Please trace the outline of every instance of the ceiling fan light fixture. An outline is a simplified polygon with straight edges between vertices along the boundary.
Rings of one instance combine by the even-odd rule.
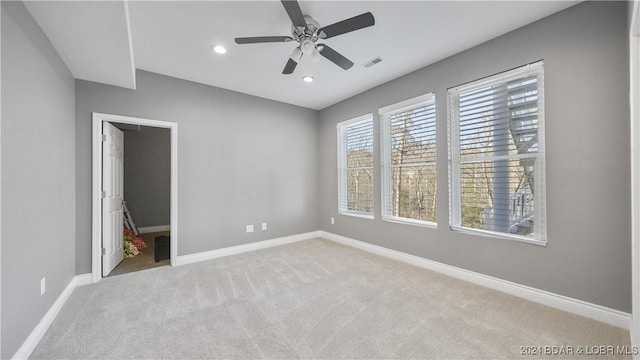
[[[303,54],[307,55],[311,55],[315,50],[315,44],[310,40],[309,39],[302,41],[302,42],[300,46],[301,49]]]
[[[302,55],[302,51],[301,51],[300,47],[296,47],[298,48],[295,48],[290,56],[290,59],[296,62],[298,62],[300,59]]]
[[[226,54],[227,52],[226,48],[224,46],[220,45],[216,45],[212,46],[212,49],[215,53],[220,54]]]
[[[311,76],[303,76],[302,79],[304,82],[310,83],[314,81],[314,78]]]
[[[311,59],[314,64],[319,62],[322,57],[318,50],[316,49],[314,49],[310,56]]]

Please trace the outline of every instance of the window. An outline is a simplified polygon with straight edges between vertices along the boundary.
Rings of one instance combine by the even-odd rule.
[[[545,202],[543,62],[539,62],[449,90],[449,114],[451,157],[450,180],[451,184],[451,225],[453,229],[470,230],[487,234],[541,244],[546,244]]]
[[[382,214],[384,219],[429,225],[435,225],[436,219],[436,130],[435,105],[433,93],[400,103],[379,110],[382,129],[382,159],[383,163],[382,180]]]
[[[342,122],[337,124],[338,138],[338,170],[339,184],[338,188],[339,196],[339,213],[373,218],[373,128],[372,115],[368,114],[354,119]]]

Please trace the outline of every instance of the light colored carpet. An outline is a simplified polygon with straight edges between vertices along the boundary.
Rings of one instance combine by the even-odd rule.
[[[155,262],[155,257],[154,252],[155,244],[154,240],[156,236],[167,236],[171,234],[169,231],[159,232],[140,234],[140,239],[144,240],[147,247],[138,254],[132,258],[124,258],[109,275],[110,276],[120,275],[128,273],[156,267],[170,265],[170,260],[163,260],[159,262]]]
[[[530,302],[432,272],[321,239],[315,239],[292,244],[174,268],[162,267],[105,279],[99,283],[76,289],[32,355],[32,359],[137,359],[269,358],[274,359],[309,358],[339,359],[388,358],[424,359],[429,358],[532,358],[521,354],[521,346],[568,345],[572,346],[629,345],[629,335],[627,331]]]

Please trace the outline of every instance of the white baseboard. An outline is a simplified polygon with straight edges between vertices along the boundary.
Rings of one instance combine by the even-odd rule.
[[[182,265],[234,255],[251,251],[273,247],[310,239],[322,236],[320,231],[314,231],[295,235],[272,239],[241,245],[192,254],[180,256],[177,257],[176,265]]]
[[[315,231],[305,233],[199,253],[181,256],[177,258],[176,265],[183,265],[287,244],[319,237],[392,259],[440,273],[538,303],[589,318],[624,329],[631,329],[631,315],[627,313],[613,309],[515,283],[419,257],[324,231]],[[15,354],[12,359],[27,359],[31,354],[53,321],[76,287],[91,284],[92,280],[92,273],[75,276],[69,283],[52,306]]]
[[[140,234],[150,233],[155,232],[170,231],[170,225],[160,225],[156,226],[140,227],[139,226],[138,230]]]
[[[74,277],[75,283],[75,287],[78,287],[91,284],[93,283],[92,274],[90,273],[85,273],[87,274],[77,275]]]
[[[493,277],[445,264],[368,243],[327,232],[320,231],[320,237],[342,244],[363,250],[372,253],[433,271],[499,291],[534,302],[596,320],[614,326],[625,329],[630,329],[631,315],[624,312],[546,291],[530,287]]]
[[[92,279],[91,274],[76,275],[68,284],[54,303],[11,359],[28,359],[66,302],[76,287],[92,283]]]
[[[31,354],[48,329],[55,318],[70,296],[75,288],[81,286],[93,283],[92,273],[75,276],[68,284],[49,310],[20,347],[12,359],[27,359]],[[278,246],[309,239],[320,237],[320,231],[316,231],[289,236],[215,250],[199,253],[181,256],[177,258],[176,265],[181,265],[213,259],[271,247]],[[162,226],[138,229],[141,233],[145,230],[152,229],[148,232],[164,231]]]

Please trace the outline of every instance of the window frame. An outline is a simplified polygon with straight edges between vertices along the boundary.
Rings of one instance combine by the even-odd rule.
[[[388,212],[388,206],[385,206],[393,195],[391,178],[393,173],[393,166],[391,160],[391,145],[390,122],[390,115],[423,105],[436,105],[434,91],[426,94],[383,107],[378,110],[380,122],[380,128],[381,144],[380,148],[381,154],[381,193],[382,205],[381,212],[382,220],[392,222],[420,226],[437,229],[438,225],[437,220],[436,222],[420,220],[399,216],[395,216]],[[436,129],[436,159],[427,163],[435,166],[436,178],[437,183],[437,145],[438,138]],[[437,114],[434,118],[434,123],[437,129]],[[434,194],[437,203],[437,185],[436,183],[436,194]]]
[[[545,115],[544,64],[542,60],[501,73],[447,89],[447,104],[449,155],[448,163],[449,169],[449,224],[451,230],[467,234],[517,241],[542,246],[547,246],[546,205]],[[525,157],[535,159],[536,168],[534,175],[535,206],[534,213],[534,237],[520,235],[461,226],[461,218],[462,204],[460,186],[461,179],[460,166],[462,162],[460,154],[459,131],[460,126],[459,111],[459,97],[461,93],[475,90],[492,85],[501,84],[531,75],[537,75],[538,109],[538,152]],[[505,157],[509,159],[519,158],[519,154],[506,156],[492,156],[485,159]],[[497,161],[501,159],[493,159],[489,161]]]
[[[347,172],[346,131],[349,127],[369,121],[371,122],[372,152],[372,157],[375,147],[372,141],[375,141],[373,121],[373,113],[368,113],[351,119],[340,122],[336,124],[337,132],[337,145],[338,199],[338,214],[368,219],[374,219],[375,206],[374,189],[374,184],[372,184],[371,199],[372,197],[371,212],[355,211],[344,207],[343,205],[348,203],[348,198],[344,200],[344,196],[348,197],[347,188]],[[372,182],[375,182],[375,161],[372,161],[371,172],[372,170]]]

